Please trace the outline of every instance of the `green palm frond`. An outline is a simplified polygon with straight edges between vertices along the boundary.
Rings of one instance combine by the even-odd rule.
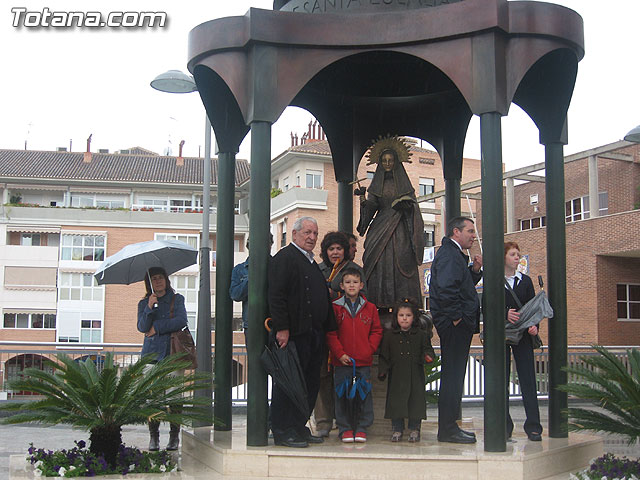
[[[625,436],[630,444],[640,438],[640,351],[633,349],[627,351],[629,368],[612,353],[603,347],[595,345],[597,356],[586,355],[580,356],[583,364],[564,368],[568,373],[579,380],[558,388],[578,398],[587,400],[602,409],[604,413],[583,408],[568,408],[570,419],[569,430],[585,430],[617,434]]]
[[[209,375],[193,373],[185,375],[175,375],[175,373],[188,367],[190,363],[172,355],[153,365],[154,357],[146,357],[118,372],[118,366],[113,362],[113,353],[106,353],[102,370],[98,371],[93,361],[89,359],[78,363],[64,354],[57,355],[57,362],[48,361],[55,369],[55,374],[37,369],[25,369],[24,378],[10,382],[9,388],[33,392],[44,397],[40,400],[12,403],[0,406],[0,409],[21,412],[3,419],[2,423],[15,423],[34,422],[48,425],[67,424],[88,430],[98,427],[113,425],[145,424],[151,417],[156,420],[187,424],[194,420],[211,420],[208,416],[210,400],[192,395],[194,391],[209,386],[211,379]],[[175,407],[171,412],[166,411],[168,405]]]

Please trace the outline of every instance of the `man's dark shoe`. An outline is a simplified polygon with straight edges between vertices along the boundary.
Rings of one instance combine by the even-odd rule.
[[[319,444],[324,443],[324,438],[320,436],[309,435],[309,436],[305,438],[305,442],[306,441],[310,444]]]
[[[463,430],[464,429],[459,429],[459,431],[465,435],[470,436],[468,437],[476,438],[476,436],[475,432]]]
[[[284,446],[292,448],[303,448],[308,447],[308,442],[299,438],[296,436],[287,436],[285,437],[274,437],[274,444],[278,446]]]
[[[438,435],[438,441],[441,442],[453,443],[464,444],[471,444],[476,443],[476,438],[465,434],[459,431],[455,433],[450,435]]]
[[[531,441],[541,441],[542,439],[542,437],[540,433],[533,432],[531,433],[527,433],[528,439]]]

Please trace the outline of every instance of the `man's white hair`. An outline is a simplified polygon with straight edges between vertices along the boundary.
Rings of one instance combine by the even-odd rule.
[[[300,231],[304,222],[311,222],[315,224],[316,226],[318,225],[316,219],[312,217],[308,216],[304,216],[297,219],[293,225],[292,230],[296,231]]]

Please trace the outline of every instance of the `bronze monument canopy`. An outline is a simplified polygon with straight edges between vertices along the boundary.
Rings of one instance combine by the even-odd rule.
[[[471,115],[494,111],[506,115],[511,101],[527,111],[541,130],[541,137],[560,138],[579,62],[584,54],[582,17],[570,9],[548,3],[498,0],[465,0],[450,2],[432,0],[387,2],[335,0],[305,1],[301,4],[336,5],[335,12],[320,8],[322,15],[290,12],[301,0],[286,3],[279,12],[251,8],[245,16],[216,19],[193,28],[189,37],[189,64],[214,127],[221,151],[235,151],[248,131],[248,125],[255,120],[274,122],[289,104],[307,109],[321,122],[332,151],[338,180],[350,178],[353,170],[352,157],[362,155],[373,138],[388,133],[414,136],[430,142],[445,160],[445,176],[459,176],[462,146]]]

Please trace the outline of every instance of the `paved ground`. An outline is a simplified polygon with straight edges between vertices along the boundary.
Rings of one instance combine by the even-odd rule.
[[[88,440],[88,434],[80,430],[74,430],[66,426],[59,426],[46,428],[28,425],[1,425],[0,430],[0,480],[8,479],[9,461],[9,455],[26,454],[30,441],[38,448],[52,449],[72,448],[75,440]],[[123,440],[126,445],[146,448],[148,444],[148,432],[145,426],[128,426],[123,429]],[[630,447],[618,439],[607,437],[605,441],[605,450],[620,455],[625,455],[631,457],[640,457],[640,446],[636,444]],[[482,418],[484,414],[482,405],[472,405],[466,404],[463,408],[463,417]],[[511,408],[511,413],[517,428],[521,429],[525,418],[524,411],[521,405],[513,404]],[[544,403],[540,409],[542,423],[546,427],[548,420],[548,409]],[[168,425],[163,425],[161,429],[161,446],[165,445],[168,439]],[[239,413],[233,422],[246,422],[245,413]],[[430,406],[429,416],[435,413]]]

